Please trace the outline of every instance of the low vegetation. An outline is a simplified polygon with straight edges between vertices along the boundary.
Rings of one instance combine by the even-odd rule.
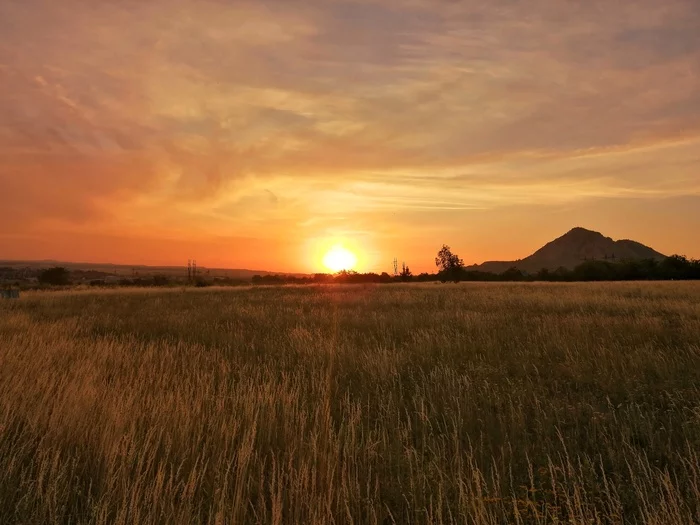
[[[405,264],[402,271],[396,275],[369,273],[343,272],[333,275],[321,274],[305,277],[278,275],[254,276],[252,280],[253,284],[294,284],[327,283],[361,284],[366,283],[431,282],[463,281],[470,282],[581,282],[626,281],[700,280],[700,261],[676,255],[660,259],[616,260],[591,260],[582,262],[572,269],[561,267],[554,270],[543,268],[536,272],[525,272],[514,266],[500,273],[489,272],[463,266],[463,261],[449,251],[449,247],[444,246],[436,259],[437,272],[413,275]]]
[[[0,303],[0,523],[146,524],[233,523],[326,523],[605,524],[685,525],[700,521],[700,284],[668,283],[398,285],[101,290],[26,293],[19,301]]]

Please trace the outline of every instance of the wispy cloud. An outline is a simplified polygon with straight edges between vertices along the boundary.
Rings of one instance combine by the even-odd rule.
[[[169,0],[108,2],[29,0],[0,3],[0,187],[10,203],[0,210],[0,220],[28,236],[50,226],[61,231],[114,231],[126,236],[147,227],[156,234],[183,239],[193,235],[233,234],[274,241],[312,233],[320,219],[343,230],[367,230],[372,223],[392,224],[394,214],[408,216],[418,235],[440,226],[444,213],[470,213],[530,206],[553,207],[581,202],[606,204],[608,199],[667,199],[700,194],[700,5],[694,0],[571,3],[552,0],[479,2],[350,0],[318,1]]]

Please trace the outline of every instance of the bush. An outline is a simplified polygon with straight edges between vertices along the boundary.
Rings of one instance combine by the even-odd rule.
[[[70,284],[70,273],[65,267],[54,267],[42,271],[39,275],[38,279],[41,284],[56,285],[58,286]]]
[[[157,275],[153,276],[153,286],[166,286],[170,284],[170,280],[167,276],[163,275]]]

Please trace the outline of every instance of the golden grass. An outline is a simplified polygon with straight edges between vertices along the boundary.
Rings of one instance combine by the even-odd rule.
[[[700,524],[700,285],[692,283],[624,284],[506,284],[347,286],[109,292],[84,291],[28,294],[19,301],[0,303],[0,523],[145,523],[305,523],[624,524],[673,525]]]

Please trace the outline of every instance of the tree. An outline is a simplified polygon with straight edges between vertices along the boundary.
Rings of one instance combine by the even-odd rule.
[[[66,285],[70,283],[70,272],[63,267],[54,267],[42,271],[38,277],[39,282],[43,284],[56,285]]]
[[[663,279],[682,279],[686,278],[691,265],[691,263],[685,256],[677,255],[673,255],[661,261],[660,268]]]
[[[452,253],[450,247],[444,244],[435,258],[435,263],[438,269],[438,273],[441,277],[441,281],[453,280],[457,283],[460,279],[462,270],[464,266],[463,260],[456,255]]]
[[[410,281],[412,278],[412,273],[408,266],[404,263],[402,263],[402,270],[400,274],[399,275],[402,281]]]
[[[382,272],[379,277],[379,282],[384,283],[390,283],[392,278],[391,277],[387,272]]]
[[[501,279],[505,281],[520,281],[524,279],[524,276],[520,269],[516,267],[512,267],[500,274]]]

